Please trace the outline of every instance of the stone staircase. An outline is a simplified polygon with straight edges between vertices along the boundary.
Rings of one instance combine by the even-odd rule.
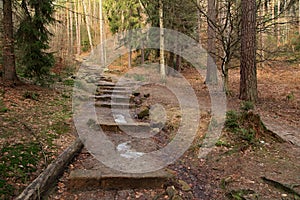
[[[122,153],[126,156],[131,156],[132,153],[145,153],[154,151],[158,149],[156,142],[148,136],[150,135],[152,129],[149,123],[139,122],[132,117],[132,111],[136,106],[131,100],[133,92],[138,83],[129,81],[116,85],[110,77],[101,76],[98,80],[96,93],[93,97],[95,100],[95,107],[98,119],[97,125],[101,127],[102,130],[115,145],[116,148],[123,147],[129,148],[126,145],[130,144],[130,148],[135,151],[130,151],[131,154],[125,155],[129,152]],[[163,169],[154,172],[140,173],[125,173],[110,168],[101,163],[88,153],[84,147],[83,154],[89,154],[84,159],[80,159],[80,166],[72,170],[69,175],[69,181],[68,186],[70,190],[74,192],[95,190],[100,189],[107,190],[107,189],[111,190],[143,188],[160,188],[174,176],[174,174],[171,170]]]

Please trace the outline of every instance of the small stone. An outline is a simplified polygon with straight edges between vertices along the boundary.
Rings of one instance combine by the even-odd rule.
[[[134,91],[133,90],[132,95],[137,96],[141,95],[140,94],[140,92]]]
[[[179,180],[179,182],[182,187],[181,189],[184,191],[190,191],[191,189],[190,185],[184,181],[183,180]]]
[[[160,132],[160,129],[158,128],[152,128],[152,131],[151,132],[156,134]]]
[[[289,195],[285,194],[280,195],[283,197],[287,197]]]
[[[139,119],[142,119],[148,116],[149,116],[149,108],[144,108],[144,109],[140,111],[137,115]]]

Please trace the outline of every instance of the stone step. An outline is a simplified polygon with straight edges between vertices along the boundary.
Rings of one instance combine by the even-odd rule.
[[[112,82],[112,78],[110,77],[101,76],[99,79],[102,81]]]
[[[149,123],[138,122],[128,123],[119,123],[108,121],[101,121],[99,125],[103,131],[109,131],[113,132],[124,131],[134,133],[147,133],[151,131],[151,128]]]
[[[135,106],[135,104],[121,103],[115,102],[117,103],[111,102],[99,101],[98,100],[95,104],[96,107],[100,107],[109,108],[121,109],[134,108]]]
[[[107,81],[99,81],[97,84],[97,86],[111,86],[111,87],[115,86],[115,83]]]
[[[107,86],[98,86],[100,87],[96,90],[130,90],[131,88],[127,86],[111,86],[105,85]]]
[[[131,93],[131,91],[125,90],[101,90],[96,93],[97,94],[110,94],[121,95],[125,95],[129,96]]]
[[[119,95],[115,95],[106,94],[102,95],[97,95],[93,97],[97,100],[104,101],[109,101],[121,103],[122,102],[129,102],[130,100],[130,98],[125,96]]]
[[[151,188],[162,188],[164,184],[174,178],[174,173],[170,170],[166,170],[166,169],[153,172],[143,173],[124,173],[112,170],[111,171],[98,169],[85,170],[79,169],[71,171],[69,178],[70,184],[69,183],[70,190],[82,190],[80,191],[89,190],[93,190],[101,188],[104,189],[131,189],[144,188],[142,189]]]

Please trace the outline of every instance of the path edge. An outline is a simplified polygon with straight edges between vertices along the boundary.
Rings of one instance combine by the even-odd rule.
[[[71,161],[75,156],[76,154],[80,152],[83,147],[83,144],[79,137],[74,142],[59,155],[56,160],[53,161],[32,183],[27,186],[24,190],[15,200],[31,200],[42,199],[42,197],[54,184],[57,180],[60,175],[64,172],[65,168]]]

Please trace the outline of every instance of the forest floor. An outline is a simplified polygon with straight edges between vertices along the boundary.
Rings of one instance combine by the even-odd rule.
[[[287,142],[280,142],[261,127],[257,118],[246,119],[253,113],[269,117],[293,128],[296,132],[300,130],[300,67],[297,65],[273,64],[258,70],[258,79],[259,101],[253,111],[240,110],[242,102],[238,99],[239,75],[239,70],[231,70],[230,77],[230,85],[231,91],[228,97],[228,110],[232,110],[233,128],[224,129],[222,136],[207,157],[198,159],[199,145],[207,129],[210,118],[208,109],[210,104],[207,88],[203,83],[193,68],[185,68],[181,73],[192,85],[199,102],[205,108],[201,114],[200,130],[193,144],[183,156],[169,167],[176,173],[176,178],[161,189],[136,189],[120,191],[105,191],[101,190],[92,192],[87,196],[83,196],[79,193],[73,193],[67,189],[69,171],[81,160],[80,156],[71,164],[53,192],[48,199],[118,199],[159,199],[197,199],[201,200],[222,199],[300,199],[300,145]],[[0,168],[1,172],[0,181],[0,199],[9,199],[14,197],[44,169],[46,165],[74,140],[72,121],[71,102],[71,80],[66,80],[58,87],[50,89],[26,84],[14,88],[8,87],[1,81],[0,122]],[[171,113],[166,133],[160,141],[168,141],[178,122],[176,118],[176,101],[170,103],[170,93],[161,91],[161,87],[145,86],[140,89],[143,94],[150,93],[150,97],[142,104],[150,104],[158,102],[167,107],[166,111]],[[245,118],[244,122],[252,127],[253,132],[241,122],[239,118]],[[135,75],[137,79],[144,79],[140,76]],[[180,80],[177,76],[173,80]]]

